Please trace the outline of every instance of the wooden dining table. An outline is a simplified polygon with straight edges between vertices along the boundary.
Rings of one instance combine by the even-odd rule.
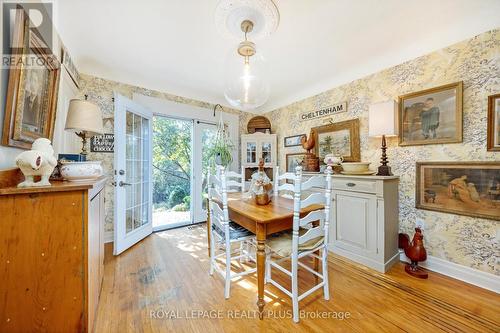
[[[244,227],[252,232],[256,234],[257,248],[256,254],[257,268],[258,292],[257,304],[261,320],[263,317],[263,312],[265,304],[264,297],[264,283],[266,254],[265,252],[266,240],[269,235],[282,231],[291,229],[293,225],[293,200],[282,197],[272,197],[272,201],[266,205],[260,205],[256,204],[254,199],[250,198],[245,198],[242,193],[228,193],[228,207],[230,220]],[[314,210],[324,208],[319,205],[311,205],[301,210],[301,216],[302,216]]]

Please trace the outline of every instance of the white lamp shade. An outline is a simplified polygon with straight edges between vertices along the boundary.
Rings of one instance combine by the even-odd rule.
[[[397,116],[398,112],[397,107],[397,103],[393,100],[391,100],[386,102],[378,103],[370,105],[369,110],[369,136],[372,137],[385,135],[388,136],[393,136],[398,135],[398,131]]]
[[[86,136],[89,137],[98,134],[103,134],[104,131],[101,111],[98,106],[86,100],[73,99],[70,101],[66,121],[65,130],[84,131],[86,132]]]

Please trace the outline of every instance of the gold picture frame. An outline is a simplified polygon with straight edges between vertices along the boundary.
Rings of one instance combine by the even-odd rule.
[[[488,161],[484,162],[416,162],[416,189],[415,196],[416,208],[421,209],[488,219],[500,220],[500,162]]]
[[[359,119],[357,118],[312,128],[313,129],[315,142],[315,153],[322,164],[326,154],[331,153],[342,156],[344,161],[349,162],[359,162],[361,157],[360,148]]]
[[[500,94],[496,94],[488,97],[488,105],[487,128],[487,151],[500,151]]]
[[[463,101],[463,84],[462,81],[428,89],[399,96],[399,106],[398,110],[399,122],[399,146],[407,146],[433,144],[456,143],[462,142],[463,138],[463,117],[462,113]]]
[[[60,64],[56,57],[47,50],[49,50],[43,41],[37,34],[35,29],[29,27],[29,19],[24,10],[16,10],[15,24],[13,32],[14,45],[22,45],[22,51],[12,55],[16,60],[14,65],[10,67],[2,139],[2,145],[26,149],[30,149],[33,141],[43,137],[52,140],[55,121],[60,71]],[[30,65],[35,58],[35,65]]]

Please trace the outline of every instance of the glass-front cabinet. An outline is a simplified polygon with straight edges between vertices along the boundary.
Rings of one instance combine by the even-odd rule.
[[[242,166],[246,174],[246,178],[257,169],[260,158],[264,159],[264,166],[267,174],[268,172],[272,180],[277,162],[277,138],[276,134],[255,133],[253,134],[245,134],[241,136],[241,154]]]

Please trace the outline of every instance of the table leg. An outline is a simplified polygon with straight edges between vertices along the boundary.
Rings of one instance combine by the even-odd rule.
[[[265,304],[264,297],[264,286],[265,266],[266,256],[265,252],[266,232],[266,224],[256,223],[256,228],[257,250],[256,256],[257,262],[257,269],[258,291],[258,298],[257,303],[259,314],[259,318],[263,320],[263,312]]]

